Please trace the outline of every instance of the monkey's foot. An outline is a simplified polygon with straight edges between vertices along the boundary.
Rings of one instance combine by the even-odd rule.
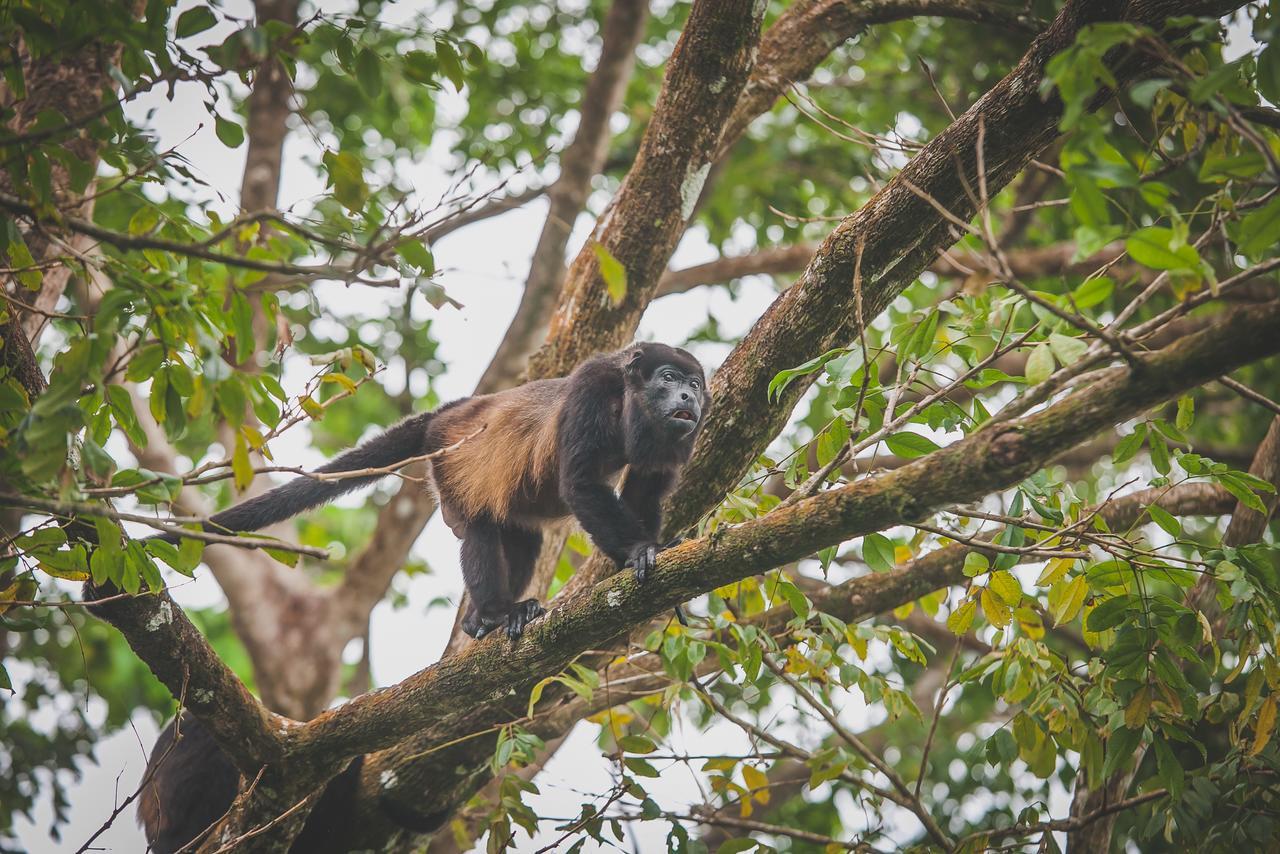
[[[512,641],[519,638],[528,624],[544,614],[545,610],[536,599],[531,598],[515,604],[509,614],[506,621],[507,635]]]
[[[519,638],[528,624],[546,612],[536,599],[528,599],[514,604],[506,614],[482,616],[473,609],[469,611],[462,623],[463,631],[475,639],[483,638],[497,629],[505,627],[508,637],[514,640]]]

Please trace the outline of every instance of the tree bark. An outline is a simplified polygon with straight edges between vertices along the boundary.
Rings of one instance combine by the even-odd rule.
[[[692,213],[712,163],[724,125],[754,63],[764,5],[737,0],[714,3],[695,1],[686,25],[674,49],[650,125],[641,142],[634,165],[588,241],[570,267],[555,313],[551,316],[547,343],[530,358],[530,378],[564,375],[587,356],[622,346],[630,338]],[[626,274],[625,293],[613,296],[600,270],[600,249],[621,264]]]
[[[504,338],[478,385],[478,395],[513,386],[518,382],[527,359],[540,342],[565,274],[565,249],[573,226],[585,206],[593,179],[604,166],[610,138],[609,120],[620,107],[634,67],[635,51],[643,36],[648,16],[648,0],[613,0],[604,22],[600,58],[589,78],[579,108],[580,119],[573,141],[559,158],[560,176],[548,190],[549,206],[547,217],[531,260],[521,302]]]
[[[1277,351],[1280,343],[1259,334],[1280,321],[1280,306],[1274,303],[1234,313],[1218,324],[1156,353],[1143,355],[1140,373],[1121,366],[1101,373],[1096,381],[1045,410],[1012,422],[997,422],[967,438],[893,472],[819,494],[742,525],[663,553],[658,570],[641,589],[628,574],[616,576],[585,590],[530,627],[525,638],[511,646],[504,641],[478,643],[395,686],[323,714],[295,734],[297,752],[347,755],[384,748],[420,729],[416,755],[403,746],[366,758],[360,825],[365,842],[399,830],[378,805],[392,801],[397,815],[416,815],[425,823],[441,820],[483,782],[493,737],[483,734],[494,724],[521,718],[528,686],[555,672],[584,649],[604,647],[622,631],[705,591],[812,553],[815,549],[925,515],[940,507],[971,501],[1029,475],[1057,454],[1113,424],[1247,362]],[[952,560],[926,556],[909,571],[861,577],[839,594],[848,605],[832,607],[854,619],[884,612],[954,581]]]
[[[1169,15],[1188,11],[1185,4],[1166,0],[1125,4],[1106,0],[1071,0],[1032,45],[1017,67],[913,158],[902,171],[857,212],[844,220],[823,243],[797,282],[780,296],[731,354],[711,382],[716,408],[725,415],[708,422],[667,514],[671,531],[686,528],[717,503],[737,482],[783,425],[812,379],[796,378],[771,407],[767,387],[778,371],[804,363],[831,348],[856,339],[859,324],[875,317],[937,257],[939,251],[957,241],[955,230],[912,187],[966,221],[976,211],[971,189],[977,185],[977,141],[983,130],[987,191],[993,195],[1009,183],[1056,136],[1062,106],[1055,94],[1044,100],[1038,93],[1047,61],[1073,42],[1081,27],[1098,21],[1119,19],[1158,27]],[[1112,68],[1121,86],[1140,72],[1140,62],[1126,61]],[[854,317],[854,269],[860,266],[864,317]],[[1095,100],[1096,105],[1109,95],[1104,91]]]

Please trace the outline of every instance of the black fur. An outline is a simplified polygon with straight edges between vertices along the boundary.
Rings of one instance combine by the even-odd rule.
[[[210,531],[231,533],[258,530],[329,502],[347,493],[380,480],[385,474],[334,480],[322,480],[300,476],[268,492],[212,516],[205,528]],[[424,432],[430,419],[436,413],[423,413],[409,417],[353,449],[342,454],[315,470],[320,473],[334,473],[387,467],[424,454]],[[158,537],[176,543],[181,538],[177,535],[165,534]]]
[[[541,525],[571,512],[603,553],[621,567],[631,565],[642,582],[660,550],[661,504],[688,458],[710,402],[701,366],[685,351],[659,344],[639,344],[617,353],[589,359],[568,377],[484,397],[465,399],[407,419],[321,467],[323,473],[386,467],[448,446],[504,412],[528,411],[531,399],[543,425],[554,428],[556,470],[548,482],[540,481],[532,457],[515,483],[503,484],[513,512],[468,512],[466,502],[449,491],[450,477],[466,481],[473,469],[452,467],[456,458],[482,468],[516,437],[486,434],[474,456],[446,454],[431,465],[444,519],[462,540],[462,569],[472,604],[462,628],[476,638],[503,627],[513,639],[544,611],[535,599],[515,600],[529,583],[542,540]],[[153,849],[161,854],[178,849],[220,817],[233,800],[240,780],[235,768],[196,719],[185,716],[182,737],[148,785],[138,809]],[[251,531],[276,523],[378,479],[379,475],[331,481],[301,477],[212,517],[210,530]],[[343,829],[359,776],[360,758],[331,782],[291,850],[298,852],[342,850]],[[421,817],[384,798],[382,812],[412,831],[434,830],[447,815]],[[153,766],[173,741],[172,723],[151,753]],[[506,478],[505,469],[489,469],[492,478],[469,481],[476,487]],[[612,482],[624,466],[628,470],[620,496]],[[526,459],[508,454],[508,462]],[[558,412],[554,426],[546,419]]]
[[[231,805],[238,791],[240,776],[231,760],[216,744],[204,725],[194,716],[184,713],[181,720],[181,737],[174,743],[176,718],[162,731],[151,754],[147,769],[152,775],[141,793],[138,818],[153,854],[171,854],[182,849],[222,817]],[[364,756],[356,756],[342,772],[330,780],[289,849],[296,854],[340,854],[351,849],[343,840],[349,829]],[[390,819],[397,821],[395,814],[388,813]]]
[[[476,638],[503,627],[513,639],[543,611],[535,600],[515,600],[527,586],[541,541],[541,526],[571,511],[601,551],[620,567],[631,565],[643,581],[659,553],[660,506],[690,454],[709,399],[701,366],[684,350],[647,342],[585,361],[568,378],[544,381],[498,394],[455,401],[432,412],[412,416],[317,469],[326,473],[385,467],[444,448],[484,428],[487,419],[538,401],[550,418],[555,412],[555,457],[558,468],[552,484],[539,481],[533,459],[521,463],[523,474],[486,479],[481,473],[470,479],[485,491],[508,490],[512,512],[479,512],[449,491],[460,475],[442,479],[438,467],[452,470],[451,454],[433,462],[432,472],[444,518],[462,540],[462,569],[471,604],[462,628]],[[301,477],[211,517],[208,530],[253,531],[291,517],[379,479],[379,474],[332,481]],[[467,463],[482,468],[514,437],[490,435],[480,439],[490,457]],[[614,491],[613,479],[625,466],[628,472],[621,496]],[[470,471],[458,468],[464,481]]]

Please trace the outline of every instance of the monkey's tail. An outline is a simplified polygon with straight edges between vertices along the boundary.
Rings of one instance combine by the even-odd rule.
[[[223,533],[258,530],[329,502],[351,491],[373,483],[384,477],[385,472],[331,480],[322,480],[303,475],[267,492],[212,516],[205,526],[206,530]],[[433,411],[408,417],[392,427],[316,469],[316,473],[338,473],[385,468],[425,454],[427,450],[426,429]],[[181,537],[166,533],[158,537],[176,543]]]

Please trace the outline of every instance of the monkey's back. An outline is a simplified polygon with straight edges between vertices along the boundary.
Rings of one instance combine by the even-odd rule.
[[[461,446],[432,461],[432,476],[446,523],[457,532],[464,520],[487,516],[496,521],[535,522],[568,515],[568,509],[559,498],[558,479],[557,427],[567,385],[567,378],[533,381],[517,388],[464,400],[439,411],[430,426],[429,448],[444,448],[461,441]]]

